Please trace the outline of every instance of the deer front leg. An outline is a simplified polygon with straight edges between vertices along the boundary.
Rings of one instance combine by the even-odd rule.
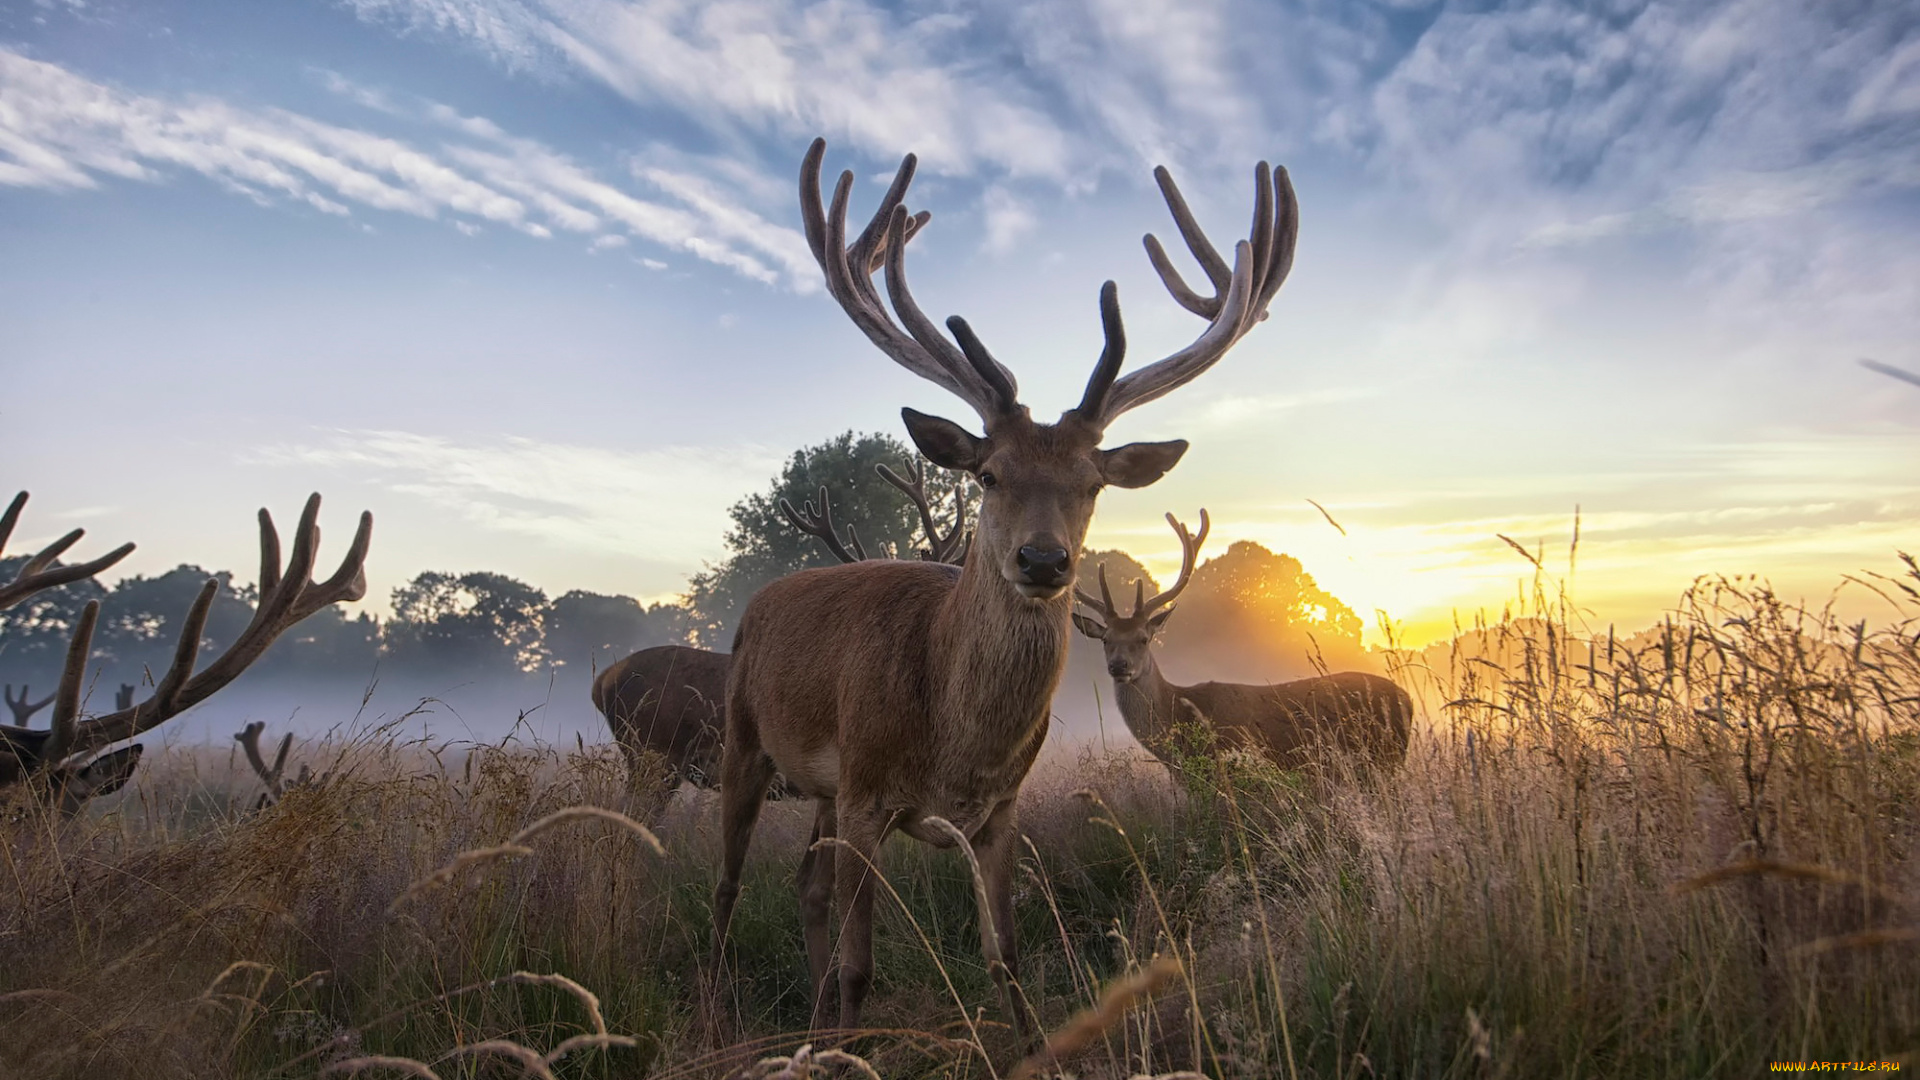
[[[861,1006],[871,983],[873,910],[881,842],[893,825],[893,817],[868,801],[848,797],[843,787],[838,824],[844,851],[835,859],[834,896],[842,921],[838,942],[839,1027],[850,1030],[858,1027]],[[823,1011],[816,1004],[816,1018]],[[854,810],[862,801],[869,804]]]
[[[830,799],[819,799],[816,805],[815,820],[809,846],[800,864],[797,880],[809,966],[813,1008],[810,1029],[820,1030],[831,1026],[837,1016],[837,991],[830,993],[828,979],[832,972],[832,931],[831,920],[834,885],[836,818],[835,802]]]
[[[1013,876],[1017,868],[1019,830],[1015,800],[1008,799],[993,810],[972,841],[980,867],[991,914],[992,934],[982,919],[982,952],[1007,1010],[1023,1043],[1032,1043],[1038,1029],[1018,980],[1019,964],[1012,895]]]

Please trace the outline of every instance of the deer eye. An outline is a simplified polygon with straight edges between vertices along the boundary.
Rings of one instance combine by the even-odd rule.
[[[990,472],[982,472],[979,476],[979,483],[983,489],[991,489],[997,486],[998,480],[996,476]]]
[[[1095,482],[1088,488],[1087,492],[1088,498],[1093,498],[1098,496],[1104,488],[1105,484],[1099,482]]]

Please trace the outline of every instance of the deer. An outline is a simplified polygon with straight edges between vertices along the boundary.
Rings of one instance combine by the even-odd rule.
[[[22,683],[18,697],[14,696],[12,684],[8,683],[4,689],[4,701],[11,712],[16,726],[25,727],[29,725],[33,716],[53,702],[55,696],[51,694],[36,702],[30,699],[30,685]]]
[[[659,776],[653,799],[658,804],[684,781],[706,790],[717,786],[722,734],[721,718],[731,657],[727,654],[673,644],[640,650],[603,669],[594,679],[590,697],[603,716],[629,764],[629,776],[642,788],[651,765],[648,756],[656,754],[665,759],[666,769]],[[924,466],[912,463],[910,481],[884,464],[875,471],[914,502],[930,544],[919,557],[947,562],[965,556],[965,498],[956,491],[956,525],[944,536],[940,535],[925,486]],[[819,539],[827,551],[845,564],[870,558],[852,526],[846,526],[844,542],[833,519],[828,490],[822,485],[816,498],[797,508],[786,497],[779,500],[781,511],[795,528]],[[781,779],[770,784],[769,797],[782,798],[790,793]]]
[[[906,244],[932,217],[904,205],[918,159],[906,154],[870,222],[849,244],[846,219],[854,175],[845,170],[826,205],[820,188],[825,139],[815,139],[802,161],[799,195],[806,238],[830,295],[875,347],[895,363],[951,392],[976,413],[985,433],[906,407],[901,414],[912,442],[932,464],[970,474],[984,494],[963,565],[901,560],[807,569],[768,583],[748,602],[737,631],[728,686],[721,791],[723,860],[715,892],[711,962],[717,987],[725,978],[725,942],[762,796],[776,771],[816,805],[813,835],[799,867],[798,888],[813,998],[812,1028],[855,1029],[872,976],[873,905],[883,839],[897,831],[938,848],[966,845],[977,859],[983,886],[980,944],[1000,997],[1022,1039],[1031,1043],[1036,1025],[1019,990],[1011,890],[1019,837],[1016,797],[1048,733],[1051,701],[1066,662],[1077,560],[1099,495],[1107,487],[1144,488],[1164,476],[1187,450],[1186,440],[1099,446],[1114,419],[1199,377],[1262,319],[1291,267],[1298,225],[1297,203],[1285,170],[1257,164],[1251,235],[1235,244],[1231,269],[1207,239],[1164,166],[1153,172],[1182,237],[1214,288],[1210,297],[1191,290],[1151,234],[1144,239],[1149,260],[1175,301],[1207,322],[1191,345],[1121,377],[1126,343],[1115,283],[1105,282],[1098,299],[1105,344],[1078,404],[1053,423],[1037,422],[1018,398],[1016,379],[957,314],[943,335],[914,299],[904,273]],[[872,277],[884,268],[886,302]]]
[[[283,736],[271,768],[267,765],[260,749],[260,737],[266,727],[263,721],[251,721],[232,737],[240,745],[253,770],[265,786],[265,790],[254,803],[253,810],[257,812],[282,801],[290,790],[306,787],[326,779],[325,773],[316,777],[309,765],[303,762],[298,773],[291,781],[285,780],[285,769],[294,736],[290,731]]]
[[[139,736],[212,696],[244,671],[288,628],[331,604],[359,600],[366,592],[364,561],[371,539],[372,514],[362,512],[356,532],[337,571],[323,583],[311,580],[319,537],[320,495],[310,495],[297,524],[290,557],[282,570],[280,539],[267,509],[258,511],[261,557],[257,605],[250,621],[223,653],[195,672],[207,616],[221,583],[210,578],[190,605],[182,624],[171,663],[148,697],[138,703],[124,686],[117,709],[103,715],[82,717],[82,699],[87,663],[100,608],[99,600],[88,601],[71,635],[48,731],[0,724],[0,791],[24,784],[44,796],[64,817],[78,813],[88,799],[116,791],[130,779],[143,753],[139,743],[98,754],[101,749]],[[0,611],[42,590],[92,577],[135,550],[131,542],[84,564],[56,565],[58,558],[84,535],[76,528],[29,559],[12,582],[0,585]],[[0,519],[0,551],[9,539],[29,496],[21,491]]]
[[[1098,569],[1099,599],[1075,589],[1075,600],[1098,613],[1096,618],[1075,611],[1072,622],[1084,636],[1101,642],[1122,719],[1141,746],[1162,760],[1169,758],[1176,724],[1195,714],[1217,741],[1255,751],[1283,768],[1299,768],[1325,761],[1328,752],[1345,753],[1371,768],[1392,768],[1405,758],[1412,713],[1411,696],[1389,679],[1363,672],[1343,672],[1278,684],[1256,685],[1210,682],[1184,686],[1171,683],[1163,675],[1150,647],[1172,614],[1174,602],[1191,581],[1199,550],[1211,529],[1208,514],[1202,508],[1197,536],[1170,513],[1166,516],[1182,547],[1182,565],[1173,587],[1147,598],[1144,580],[1135,580],[1135,601],[1129,614],[1120,614],[1109,591],[1104,564]]]

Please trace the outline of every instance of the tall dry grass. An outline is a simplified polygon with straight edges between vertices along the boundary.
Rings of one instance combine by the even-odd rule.
[[[1911,1060],[1920,1039],[1916,835],[1920,822],[1920,571],[1909,560],[1896,575],[1859,582],[1884,594],[1890,617],[1875,628],[1786,602],[1755,580],[1702,580],[1654,630],[1631,637],[1589,631],[1544,588],[1528,611],[1465,630],[1448,649],[1396,654],[1399,678],[1425,700],[1427,717],[1403,769],[1388,779],[1279,772],[1256,760],[1196,748],[1167,766],[1123,755],[1057,754],[1036,770],[1022,808],[1030,846],[1017,904],[1024,992],[1054,1035],[1046,1054],[1022,1062],[979,948],[966,861],[903,841],[889,845],[869,1034],[837,1051],[806,1036],[805,965],[790,877],[808,826],[805,807],[770,805],[733,928],[737,974],[724,989],[703,982],[716,845],[709,799],[677,798],[654,823],[663,854],[630,825],[575,805],[652,815],[628,795],[621,759],[608,747],[431,747],[375,736],[300,749],[327,778],[253,814],[253,788],[203,753],[163,754],[129,797],[64,827],[23,809],[6,829],[0,862],[0,1076],[289,1077],[322,1075],[805,1076],[826,1065],[891,1077],[1040,1075],[1060,1068],[1078,1076],[1749,1076],[1773,1060]]]

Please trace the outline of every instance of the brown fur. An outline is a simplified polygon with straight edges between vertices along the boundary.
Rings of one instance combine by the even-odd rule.
[[[640,650],[600,671],[593,682],[591,697],[629,763],[630,780],[636,791],[648,791],[661,800],[684,780],[704,789],[717,788],[722,747],[725,696],[731,656],[683,646],[661,646]],[[774,793],[784,793],[786,785],[777,781]],[[663,771],[653,755],[665,760]]]
[[[985,440],[931,417],[908,418],[916,441],[937,463],[950,466],[956,455],[974,475],[990,474],[975,541],[964,566],[880,561],[802,571],[765,586],[749,603],[738,633],[729,688],[722,792],[725,863],[716,898],[716,964],[763,789],[777,766],[795,789],[817,800],[816,839],[838,838],[848,850],[812,847],[801,864],[800,889],[815,996],[814,1027],[855,1026],[870,974],[873,891],[866,868],[877,863],[881,841],[895,828],[942,848],[953,841],[923,822],[927,816],[944,817],[966,833],[982,864],[997,934],[982,944],[1018,1025],[1029,1023],[1008,985],[1018,975],[1010,892],[1019,836],[1014,800],[1047,732],[1051,699],[1065,664],[1071,587],[1031,585],[1019,567],[1022,545],[1053,545],[1077,558],[1102,480],[1136,486],[1158,478],[1183,449],[1097,449],[1098,432],[1070,423],[1037,426],[1022,413],[998,422]],[[844,912],[837,967],[828,916],[834,905]],[[838,974],[837,1014],[827,985]],[[849,872],[835,875],[835,859],[846,860]]]
[[[1158,756],[1163,756],[1173,725],[1191,721],[1182,704],[1189,704],[1223,741],[1257,751],[1284,768],[1297,768],[1324,761],[1328,751],[1351,755],[1376,768],[1394,768],[1406,757],[1413,705],[1407,692],[1386,678],[1363,672],[1344,672],[1277,684],[1244,684],[1206,682],[1183,687],[1166,681],[1149,655],[1148,668],[1132,682],[1115,681],[1115,694],[1123,719],[1138,741]]]

